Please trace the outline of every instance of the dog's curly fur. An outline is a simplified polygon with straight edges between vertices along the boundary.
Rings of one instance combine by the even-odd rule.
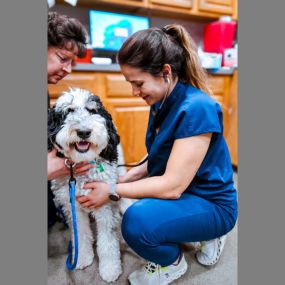
[[[82,189],[84,183],[93,179],[103,181],[109,184],[116,183],[118,177],[117,166],[118,155],[117,146],[119,143],[119,137],[110,115],[103,106],[99,98],[86,90],[75,88],[61,94],[53,108],[48,111],[48,146],[49,150],[55,148],[65,157],[76,163],[95,160],[95,166],[89,170],[87,176],[75,176],[76,180],[76,195],[85,195],[91,191]],[[122,271],[121,265],[118,232],[121,220],[119,209],[124,202],[122,198],[119,202],[110,202],[99,208],[94,210],[83,209],[77,201],[76,204],[79,245],[79,254],[76,269],[82,269],[92,264],[94,258],[93,245],[94,237],[89,225],[89,215],[91,215],[96,219],[97,233],[97,252],[99,259],[99,272],[102,279],[108,282],[113,282],[118,278]],[[62,179],[57,179],[52,181],[52,190],[55,196],[55,202],[56,206],[63,207],[63,212],[71,229],[72,228],[71,215],[71,210],[69,200],[69,188],[68,183],[69,177]],[[96,164],[100,164],[104,167],[104,172],[100,172]]]

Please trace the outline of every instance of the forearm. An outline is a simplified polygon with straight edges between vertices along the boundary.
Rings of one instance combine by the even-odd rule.
[[[139,166],[133,168],[128,171],[124,176],[120,177],[119,182],[122,183],[130,182],[139,180],[143,178],[147,177],[148,174],[147,169],[147,162],[145,162],[145,163]]]
[[[121,197],[139,199],[137,198],[151,197],[149,198],[172,199],[178,199],[181,195],[181,193],[186,189],[182,189],[181,185],[175,181],[176,180],[165,176],[154,176],[156,177],[151,177],[132,182],[126,183],[121,183],[116,185],[116,191]]]

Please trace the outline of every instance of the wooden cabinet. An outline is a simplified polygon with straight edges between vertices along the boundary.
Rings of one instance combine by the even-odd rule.
[[[236,70],[233,75],[231,82],[230,92],[229,99],[229,109],[228,113],[229,128],[227,136],[227,141],[233,165],[237,167],[238,165],[238,71]]]
[[[209,83],[211,90],[212,88],[213,95],[212,95],[220,104],[222,108],[223,112],[224,133],[225,138],[227,138],[229,127],[229,118],[228,120],[229,114],[229,94],[231,77],[226,75],[209,75]]]
[[[190,19],[188,18],[199,20],[204,19],[208,20],[211,19],[213,20],[218,18],[223,15],[227,15],[231,16],[237,21],[237,0],[79,0],[77,5],[85,8],[107,10],[130,13],[137,13],[141,15],[163,16],[172,18],[175,17],[183,19]],[[59,3],[65,5],[69,5],[63,0],[58,0]]]
[[[98,81],[98,76],[94,73],[85,72],[82,72],[78,73],[73,73],[64,78],[65,79],[60,81],[55,85],[51,85],[53,84],[48,85],[48,90],[51,100],[51,105],[53,105],[56,99],[62,92],[66,91],[70,88],[76,87],[79,88],[86,89],[90,91],[95,94],[99,91],[100,91],[98,87],[99,86]]]
[[[125,162],[130,163],[137,162],[143,158],[147,152],[145,146],[145,137],[149,113],[149,106],[142,100],[133,96],[130,83],[126,82],[124,77],[119,74],[105,74],[105,80],[106,96],[105,105],[110,112],[117,127],[124,153]]]
[[[147,0],[79,0],[77,4],[79,6],[83,6],[100,8],[104,8],[104,4],[107,7],[111,5],[121,6],[140,7],[145,7],[146,5]],[[64,0],[59,0],[59,2],[64,4]]]
[[[198,0],[198,10],[204,12],[206,12],[217,13],[225,15],[233,15],[235,6],[235,1],[237,0]]]
[[[237,156],[238,136],[237,117],[237,71],[235,71],[233,76],[229,75],[222,75],[218,74],[209,76],[209,83],[211,88],[213,92],[213,96],[220,104],[222,108],[223,112],[224,134],[231,156],[232,164],[237,167],[238,163]]]
[[[157,4],[168,7],[185,8],[191,8],[192,6],[192,0],[150,0],[150,3],[153,4]]]

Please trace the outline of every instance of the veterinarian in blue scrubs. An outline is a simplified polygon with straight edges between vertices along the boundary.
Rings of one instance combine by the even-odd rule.
[[[155,28],[139,31],[126,40],[119,52],[118,57],[121,70],[127,81],[131,83],[134,95],[142,98],[151,107],[146,138],[146,145],[149,159],[143,164],[130,170],[125,176],[121,177],[117,185],[109,185],[98,182],[89,183],[84,187],[93,189],[92,193],[77,199],[85,207],[99,207],[107,201],[116,197],[138,198],[139,200],[129,207],[124,214],[122,224],[122,234],[129,246],[140,256],[149,261],[144,267],[135,271],[128,278],[132,285],[147,285],[168,284],[184,274],[188,266],[180,247],[180,243],[205,241],[204,246],[197,254],[197,261],[205,265],[212,265],[217,262],[225,244],[225,235],[234,228],[237,218],[237,193],[234,185],[232,167],[228,149],[223,134],[223,115],[220,105],[210,96],[211,92],[207,84],[206,75],[200,64],[195,44],[185,29],[179,25],[168,25],[161,29]]]
[[[55,12],[48,12],[48,41],[47,64],[47,79],[49,84],[55,84],[62,79],[72,71],[72,66],[77,56],[82,58],[86,53],[87,33],[83,25],[77,20]],[[48,180],[50,180],[69,175],[69,170],[65,167],[64,159],[57,157],[56,150],[50,150],[47,159]],[[50,189],[50,186],[48,182],[48,229],[58,220],[57,212],[53,200],[53,195]],[[79,164],[76,168],[75,173],[84,173],[93,165]]]

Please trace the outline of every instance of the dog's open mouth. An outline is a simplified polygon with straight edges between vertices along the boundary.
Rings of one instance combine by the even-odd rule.
[[[75,148],[78,152],[83,153],[87,152],[89,149],[91,145],[92,144],[86,141],[79,141],[81,142],[76,142],[74,145]]]

